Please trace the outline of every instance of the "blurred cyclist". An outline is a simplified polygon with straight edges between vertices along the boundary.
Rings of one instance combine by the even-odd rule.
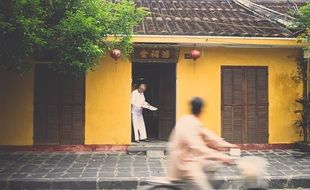
[[[196,97],[191,100],[191,112],[192,114],[184,116],[178,120],[174,129],[170,137],[168,149],[168,177],[172,180],[179,180],[186,179],[193,180],[198,187],[203,190],[208,189],[212,189],[208,181],[207,175],[205,174],[205,170],[209,170],[211,171],[216,169],[218,163],[223,164],[231,164],[235,159],[219,151],[234,147],[236,146],[225,141],[209,130],[202,127],[201,121],[199,120],[204,104],[201,98]]]

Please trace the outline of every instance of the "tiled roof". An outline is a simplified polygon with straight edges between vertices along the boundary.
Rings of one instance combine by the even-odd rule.
[[[139,7],[144,7],[151,13],[145,19],[142,24],[135,28],[135,34],[152,35],[184,35],[207,36],[240,36],[263,37],[291,37],[294,33],[283,26],[270,19],[263,16],[259,16],[235,3],[231,0],[135,0],[136,5]],[[261,4],[267,4],[261,0]],[[285,10],[282,7],[281,10]]]

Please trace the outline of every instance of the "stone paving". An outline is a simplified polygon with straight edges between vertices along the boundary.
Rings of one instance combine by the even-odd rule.
[[[129,155],[122,152],[118,153],[90,152],[79,153],[57,152],[0,152],[0,189],[134,189],[146,187],[147,183],[147,178],[166,176],[165,157],[157,158],[153,158],[142,155]],[[268,150],[264,151],[243,151],[241,156],[248,156],[252,155],[264,157],[268,159],[271,165],[268,169],[268,174],[265,178],[269,180],[269,187],[274,188],[296,188],[301,187],[306,188],[310,188],[310,156],[304,156],[300,153],[292,150]],[[235,179],[239,174],[237,170],[233,165],[222,169],[216,174],[217,178],[222,183],[226,185],[221,186],[225,189],[230,188],[229,181]]]

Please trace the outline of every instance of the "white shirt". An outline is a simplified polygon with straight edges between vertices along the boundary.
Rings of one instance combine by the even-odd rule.
[[[137,89],[133,91],[131,95],[131,103],[134,108],[142,109],[140,108],[145,107],[148,105],[146,101],[145,102],[145,98],[144,93],[140,93]]]

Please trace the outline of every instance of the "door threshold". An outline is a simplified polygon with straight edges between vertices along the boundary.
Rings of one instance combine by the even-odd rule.
[[[129,147],[128,145],[127,153],[132,154],[147,154],[148,151],[161,151],[166,152],[167,150],[168,143],[167,141],[157,140],[151,140],[148,142],[132,143]]]
[[[148,141],[141,141],[138,143],[134,141],[130,143],[132,144],[130,145],[141,145],[139,146],[144,145],[163,145],[167,144],[167,141],[156,139],[148,139]]]

